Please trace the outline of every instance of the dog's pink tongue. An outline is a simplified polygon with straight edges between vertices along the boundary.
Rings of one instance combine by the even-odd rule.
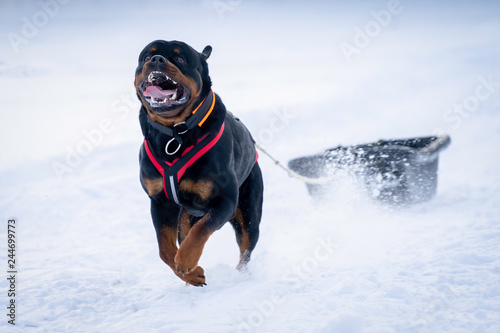
[[[166,98],[170,98],[175,92],[175,90],[163,90],[157,86],[150,86],[144,91],[143,96],[148,96],[154,99],[159,100],[163,100]]]

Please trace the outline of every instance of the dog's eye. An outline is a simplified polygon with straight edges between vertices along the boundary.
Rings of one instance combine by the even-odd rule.
[[[185,62],[186,61],[182,58],[180,57],[176,57],[175,56],[174,61],[179,64],[184,64]]]
[[[151,59],[151,55],[150,57],[149,55],[145,57],[144,60],[146,62],[150,60]]]

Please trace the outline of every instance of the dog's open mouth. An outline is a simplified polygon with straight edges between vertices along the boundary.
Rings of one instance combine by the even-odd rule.
[[[155,111],[167,111],[173,107],[177,107],[186,103],[189,99],[190,92],[182,84],[177,82],[162,72],[158,71],[153,71],[148,75],[147,79],[142,82],[140,89],[144,98]]]

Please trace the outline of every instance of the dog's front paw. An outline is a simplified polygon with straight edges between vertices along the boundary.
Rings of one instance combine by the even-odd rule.
[[[177,273],[182,275],[186,275],[192,272],[198,265],[198,261],[202,253],[197,253],[191,248],[183,247],[183,243],[177,252],[177,253],[174,259],[175,267]]]
[[[199,266],[197,266],[189,273],[184,275],[180,275],[180,278],[189,284],[196,286],[202,287],[206,285],[206,279],[205,277],[203,268]]]

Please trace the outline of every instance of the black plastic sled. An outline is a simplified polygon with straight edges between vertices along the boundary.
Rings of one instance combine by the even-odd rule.
[[[293,159],[288,164],[289,168],[304,177],[312,178],[311,182],[306,182],[308,192],[315,198],[323,197],[330,188],[334,188],[336,180],[339,180],[340,175],[346,175],[361,183],[369,196],[384,203],[394,205],[401,205],[421,202],[429,200],[436,194],[437,186],[439,153],[451,143],[448,135],[393,140],[383,140],[373,143],[344,147],[340,146],[336,148],[329,149],[322,153]],[[314,179],[327,179],[324,183],[313,182]]]

